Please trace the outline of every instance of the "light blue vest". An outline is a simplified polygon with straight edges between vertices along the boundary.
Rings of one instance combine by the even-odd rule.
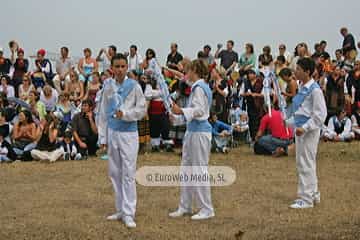
[[[317,84],[319,83],[314,82],[309,88],[303,87],[300,90],[297,94],[292,100],[291,112],[290,116],[294,115],[294,123],[296,127],[301,127],[311,118],[303,115],[295,114],[297,110],[298,110],[305,100],[305,98],[311,94],[313,90],[321,87]]]
[[[211,133],[212,131],[212,127],[208,120],[195,120],[196,119],[193,120],[187,124],[187,131],[192,132],[207,132]],[[208,84],[203,81],[197,81],[193,86],[191,92],[190,99],[192,99],[192,96],[196,88],[198,87],[202,88],[206,95],[208,99],[209,111],[210,111],[212,100],[212,92]],[[192,101],[189,101],[189,105],[191,102]]]
[[[121,104],[122,105],[129,94],[133,89],[136,86],[137,82],[132,79],[128,78],[120,85],[116,85],[117,89],[116,93],[109,99],[111,99],[107,107],[106,114],[107,112],[108,120],[108,127],[113,130],[115,131],[126,132],[135,132],[138,130],[137,121],[125,121],[114,117],[116,113],[120,108]]]

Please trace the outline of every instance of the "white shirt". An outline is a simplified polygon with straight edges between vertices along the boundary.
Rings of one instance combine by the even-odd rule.
[[[133,70],[137,70],[140,69],[140,65],[143,63],[143,59],[141,55],[137,53],[133,56],[135,57],[131,57],[129,54],[129,62],[128,67],[129,65],[129,71]]]
[[[299,108],[295,113],[295,115],[303,115],[311,118],[303,125],[303,129],[307,132],[312,130],[321,129],[322,128],[326,118],[327,114],[327,109],[324,96],[322,90],[319,88],[315,88],[311,93],[309,96],[306,96],[304,101]],[[310,81],[306,83],[303,87],[310,88],[311,85],[315,82],[313,78]]]
[[[14,86],[9,85],[8,84],[6,88],[7,94],[6,93],[8,99],[10,97],[15,97],[15,91],[13,87]],[[0,92],[4,92],[4,89],[2,85],[0,85]]]

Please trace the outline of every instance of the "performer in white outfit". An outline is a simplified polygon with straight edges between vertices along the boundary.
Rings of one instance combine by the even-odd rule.
[[[354,139],[355,138],[355,134],[352,130],[352,123],[351,119],[346,116],[346,111],[343,109],[339,109],[336,114],[329,119],[328,125],[324,130],[324,135],[323,133],[324,140],[326,140],[338,142],[350,141]]]
[[[201,173],[203,174],[208,172],[208,165],[211,146],[211,135],[212,127],[208,121],[210,106],[212,98],[212,93],[207,82],[203,79],[206,79],[208,75],[208,68],[202,60],[194,60],[191,64],[189,73],[189,77],[192,84],[192,89],[189,102],[188,107],[184,108],[180,108],[175,104],[173,104],[172,113],[176,115],[171,117],[175,124],[179,124],[182,120],[187,122],[187,128],[184,139],[182,154],[182,166],[201,166],[200,169]],[[210,183],[203,186],[181,186],[181,193],[180,202],[177,211],[169,214],[170,217],[180,217],[186,214],[191,214],[193,200],[195,200],[200,211],[191,217],[192,220],[201,220],[210,218],[215,216],[211,198]],[[192,168],[195,169],[199,170],[199,168]]]
[[[292,119],[296,128],[296,136],[295,140],[296,144],[296,160],[298,176],[298,199],[289,207],[297,209],[309,208],[313,207],[314,202],[319,204],[320,200],[320,194],[318,188],[318,181],[316,171],[316,158],[320,135],[320,131],[325,121],[327,114],[327,110],[325,100],[322,91],[317,83],[311,77],[315,68],[315,62],[309,58],[302,58],[297,63],[295,74],[296,76],[302,83],[299,91],[293,99],[292,110]]]
[[[109,175],[115,191],[116,207],[117,212],[106,219],[111,220],[122,220],[128,228],[133,228],[137,226],[134,220],[137,202],[135,177],[136,169],[136,165],[139,143],[138,138],[137,121],[144,117],[146,109],[146,104],[143,92],[140,86],[135,80],[131,79],[126,76],[128,68],[127,58],[121,54],[114,56],[111,62],[111,67],[114,73],[115,78],[108,80],[104,88],[103,102],[102,106],[106,106],[106,113],[108,120],[108,128],[107,139],[109,162]]]

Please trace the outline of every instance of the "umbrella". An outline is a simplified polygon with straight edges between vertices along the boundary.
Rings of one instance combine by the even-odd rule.
[[[22,100],[18,98],[13,97],[9,97],[8,99],[7,97],[8,102],[14,103],[16,105],[21,106],[21,107],[26,109],[30,111],[31,111],[31,106],[29,104]]]

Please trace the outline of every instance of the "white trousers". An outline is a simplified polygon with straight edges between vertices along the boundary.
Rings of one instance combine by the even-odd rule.
[[[318,182],[316,170],[316,159],[319,141],[320,135],[320,130],[315,130],[306,133],[299,137],[297,135],[295,139],[296,143],[296,161],[298,177],[298,189],[297,193],[299,198],[304,200],[309,203],[313,203],[315,193],[318,193]]]
[[[181,166],[201,166],[201,173],[208,173],[208,165],[211,147],[211,133],[202,133],[186,132],[184,137],[184,141],[182,151],[182,159]],[[204,212],[213,213],[214,211],[211,199],[211,193],[210,184],[207,186],[181,186],[180,201],[179,208],[188,212],[191,212],[193,203],[195,203],[195,206]],[[195,168],[198,170],[200,168]]]
[[[108,146],[109,168],[109,174],[115,193],[115,204],[117,212],[122,214],[125,216],[135,217],[136,205],[137,201],[136,186],[135,176],[136,172],[136,164],[139,145],[138,132],[121,132],[115,131],[109,128],[108,131]]]
[[[329,139],[332,140],[334,140],[338,135],[335,131],[329,130],[328,129],[324,132],[324,136]],[[341,138],[340,136],[341,141],[351,140],[351,139],[355,138],[355,136],[354,132],[348,132],[350,133],[342,134],[341,133]]]
[[[56,161],[63,156],[64,152],[63,148],[60,148],[53,151],[42,151],[35,149],[31,150],[31,156],[36,160],[41,160],[45,161],[48,160],[52,162],[54,162]]]

